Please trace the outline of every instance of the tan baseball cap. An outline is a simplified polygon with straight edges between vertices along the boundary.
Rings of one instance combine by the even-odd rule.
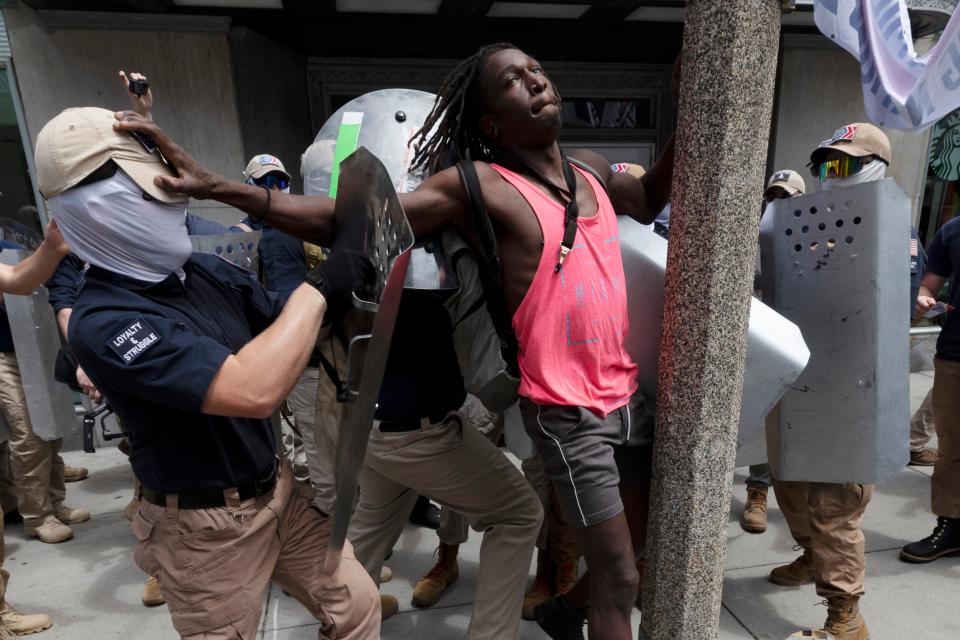
[[[259,154],[252,157],[248,163],[243,173],[243,178],[248,181],[258,179],[270,173],[282,173],[289,182],[291,177],[280,160],[275,156],[268,154]]]
[[[765,190],[765,195],[771,189],[775,187],[779,187],[785,190],[791,197],[805,194],[805,183],[802,177],[797,172],[790,170],[781,170],[774,173],[770,178]]]
[[[875,155],[889,164],[892,156],[889,139],[883,131],[871,123],[851,123],[836,130],[831,138],[820,143],[819,147],[811,153],[811,163],[816,165],[821,163],[829,150],[837,150],[854,157],[862,157],[870,155]]]
[[[68,108],[47,123],[38,134],[35,157],[39,190],[44,197],[49,199],[75,186],[111,159],[148,194],[161,202],[186,202],[187,196],[166,191],[155,185],[153,180],[156,175],[177,176],[176,172],[161,160],[159,152],[148,152],[142,144],[128,132],[114,130],[114,112],[96,107]]]
[[[633,163],[615,163],[611,165],[611,170],[616,173],[626,173],[640,179],[646,172],[643,166]]]

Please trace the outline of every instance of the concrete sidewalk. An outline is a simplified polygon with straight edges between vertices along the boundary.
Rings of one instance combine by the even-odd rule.
[[[132,478],[125,458],[113,448],[104,448],[92,456],[73,451],[64,455],[70,464],[89,466],[91,478],[68,486],[68,504],[92,509],[93,521],[75,527],[76,539],[60,545],[46,545],[24,537],[21,525],[6,526],[7,558],[5,568],[12,574],[7,600],[22,611],[44,611],[52,616],[56,625],[36,638],[44,640],[176,639],[165,607],[148,609],[139,604],[144,577],[132,561],[133,536],[121,513],[131,495]],[[957,640],[960,636],[960,559],[948,558],[926,565],[907,565],[896,560],[901,544],[929,535],[935,523],[929,509],[929,468],[906,467],[893,482],[879,487],[867,513],[864,527],[868,553],[867,593],[862,603],[874,640]],[[821,625],[826,614],[812,585],[799,588],[775,587],[765,578],[772,568],[795,558],[787,526],[772,500],[769,531],[758,536],[742,532],[737,521],[743,505],[745,468],[737,472],[732,509],[720,638],[725,640],[755,638],[781,640],[800,627]],[[432,565],[437,542],[434,532],[408,526],[389,562],[396,576],[381,589],[399,598],[402,612],[384,624],[382,637],[388,640],[465,638],[475,587],[480,536],[475,533],[460,552],[461,579],[434,609],[422,611],[409,606],[414,582]],[[316,639],[317,627],[298,603],[273,587],[265,596],[261,638],[268,640]],[[930,374],[912,374],[912,409],[917,407],[933,381]],[[527,640],[547,638],[533,623],[523,622],[521,637]]]

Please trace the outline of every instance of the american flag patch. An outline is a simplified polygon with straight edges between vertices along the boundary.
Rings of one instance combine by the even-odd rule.
[[[911,239],[910,244],[910,253],[911,257],[917,257],[919,252],[918,243],[917,239]]]
[[[842,127],[835,131],[831,139],[831,144],[841,140],[846,140],[848,141],[853,139],[858,129],[858,127],[854,125],[849,125]]]
[[[616,173],[624,173],[628,171],[629,167],[628,163],[612,163],[611,166],[611,170]]]
[[[264,154],[259,156],[259,161],[262,166],[280,166],[280,163],[279,159],[271,155]]]
[[[773,176],[773,181],[777,182],[778,181],[784,181],[784,182],[789,180],[790,174],[786,171],[782,171],[777,173]]]

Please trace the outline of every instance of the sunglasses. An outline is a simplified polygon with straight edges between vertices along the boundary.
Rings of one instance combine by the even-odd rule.
[[[275,174],[267,174],[267,175],[253,180],[254,184],[265,187],[269,189],[273,189],[276,188],[282,191],[288,188],[290,181],[285,177]]]
[[[810,172],[822,182],[830,178],[845,178],[860,172],[863,168],[870,160],[858,157],[847,156],[841,158],[825,161],[812,167]]]

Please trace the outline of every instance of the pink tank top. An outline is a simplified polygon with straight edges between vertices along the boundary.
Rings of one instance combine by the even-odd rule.
[[[544,237],[544,246],[536,274],[512,321],[518,342],[521,379],[519,394],[537,403],[583,407],[603,416],[626,404],[636,388],[637,368],[625,351],[624,343],[628,330],[626,292],[616,216],[607,194],[594,177],[576,167],[592,188],[599,205],[599,213],[589,218],[579,218],[576,240],[558,275],[554,272],[564,228],[564,208],[522,176],[496,164],[490,165],[521,193],[536,215]]]

